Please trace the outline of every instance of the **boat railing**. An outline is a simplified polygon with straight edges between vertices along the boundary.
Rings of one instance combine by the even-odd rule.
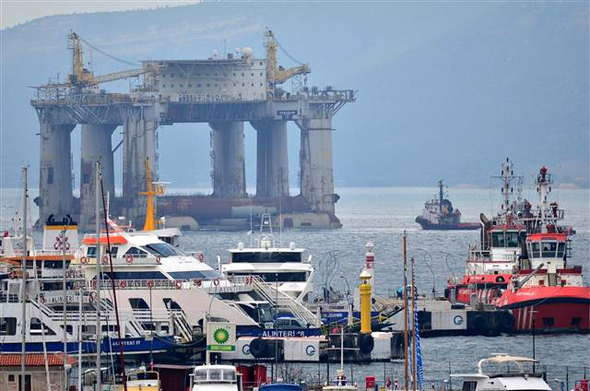
[[[488,250],[473,249],[469,251],[468,258],[468,262],[489,262],[491,259],[491,252]]]

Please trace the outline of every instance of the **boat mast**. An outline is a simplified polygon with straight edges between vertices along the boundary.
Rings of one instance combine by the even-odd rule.
[[[406,233],[404,230],[403,239],[403,284],[404,316],[404,362],[405,386],[404,390],[408,391],[409,387],[409,378],[408,355],[408,322],[407,281],[407,238]]]
[[[443,183],[442,179],[438,181],[439,187],[439,215],[442,215],[442,211],[443,195]]]
[[[411,261],[411,280],[412,284],[411,286],[412,300],[411,298],[412,306],[412,382],[413,390],[417,390],[417,378],[416,345],[416,323],[415,319],[416,315],[415,310],[415,296],[416,292],[415,288],[414,265],[414,259],[412,256]]]
[[[99,212],[100,200],[100,195],[98,186],[101,180],[100,166],[100,162],[95,162],[95,218],[96,240],[95,261],[96,259],[96,298],[95,302],[96,314],[96,357],[97,385],[96,390],[102,390],[101,367],[101,344],[102,346],[101,313],[100,309],[101,299],[102,271],[101,261],[100,232],[100,225],[101,217]]]
[[[65,223],[61,233],[62,267],[62,272],[63,304],[62,308],[63,316],[63,347],[64,351],[63,355],[64,361],[64,385],[67,390],[68,384],[68,368],[66,364],[67,362],[67,326],[66,303],[67,298],[66,281],[66,231],[67,227]]]
[[[123,343],[118,308],[118,303],[115,284],[115,274],[113,266],[109,232],[108,215],[108,204],[105,199],[102,179],[101,177],[100,188],[101,197],[103,204],[103,214],[105,226],[106,240],[106,255],[107,253],[110,267],[112,292],[113,294],[114,305],[116,320],[117,330],[119,341],[120,364],[121,366],[124,391],[127,391],[127,381],[124,357]]]
[[[25,375],[26,359],[26,327],[27,323],[26,318],[26,288],[27,274],[26,270],[27,254],[27,214],[28,192],[27,177],[28,169],[25,165],[22,169],[23,191],[23,253],[21,269],[22,270],[21,287],[22,314],[21,321],[21,336],[22,340],[21,345],[21,377],[20,384],[24,390],[26,381]]]

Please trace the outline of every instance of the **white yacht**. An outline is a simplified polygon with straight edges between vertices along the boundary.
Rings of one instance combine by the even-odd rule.
[[[256,246],[245,247],[242,242],[238,243],[237,248],[229,249],[229,263],[220,265],[222,273],[230,279],[241,277],[256,276],[299,302],[306,302],[312,289],[314,270],[311,260],[311,255],[305,259],[304,253],[305,249],[296,247],[295,243],[291,242],[288,247],[281,247],[276,245],[272,231],[272,226],[269,215],[263,214],[262,219],[260,239],[256,241]],[[267,234],[262,231],[265,227],[270,230]]]
[[[538,371],[538,361],[529,358],[521,357],[515,357],[504,354],[494,354],[492,357],[480,360],[477,366],[478,372],[475,374],[462,374],[452,375],[452,377],[463,378],[463,391],[550,391],[551,389],[544,379],[543,373]]]

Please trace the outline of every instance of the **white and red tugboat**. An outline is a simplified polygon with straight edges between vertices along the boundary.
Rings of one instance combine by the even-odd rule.
[[[415,221],[425,230],[475,230],[480,228],[479,223],[461,223],[461,213],[458,209],[454,209],[450,200],[444,197],[443,185],[442,180],[438,182],[439,190],[438,198],[435,197],[431,200],[425,203],[422,215],[416,217]]]
[[[520,199],[514,202],[510,199],[511,181],[515,178],[512,174],[512,164],[508,161],[503,166],[504,191],[505,201],[500,214],[490,221],[482,215],[482,226],[481,247],[470,248],[465,275],[461,281],[450,280],[446,292],[447,299],[467,304],[491,304],[502,310],[511,310],[515,319],[514,332],[528,332],[534,329],[541,332],[590,332],[590,287],[583,285],[582,266],[572,266],[567,263],[571,251],[569,238],[574,232],[572,228],[558,225],[564,214],[555,202],[549,203],[548,196],[551,191],[552,180],[545,167],[541,168],[536,184],[540,199],[539,206],[533,211],[529,203]]]
[[[548,195],[551,191],[552,181],[545,167],[542,167],[537,178],[537,190],[540,196],[540,204],[535,217],[526,220],[528,224],[535,232],[529,234],[526,239],[526,252],[521,259],[519,267],[512,277],[508,286],[496,304],[498,308],[512,310],[515,320],[516,331],[529,331],[533,329],[546,332],[590,332],[590,287],[583,284],[582,267],[577,265],[571,266],[567,262],[571,251],[569,236],[571,229],[557,226],[557,220],[563,217],[563,211],[559,209],[556,203],[548,203]]]

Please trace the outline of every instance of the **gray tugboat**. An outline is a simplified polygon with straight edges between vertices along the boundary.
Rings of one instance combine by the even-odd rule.
[[[438,198],[434,197],[429,201],[425,203],[422,215],[416,217],[415,221],[425,230],[475,230],[480,228],[480,224],[476,222],[461,223],[461,212],[457,209],[454,208],[450,200],[444,197],[443,184],[443,180],[438,181],[439,191]]]

